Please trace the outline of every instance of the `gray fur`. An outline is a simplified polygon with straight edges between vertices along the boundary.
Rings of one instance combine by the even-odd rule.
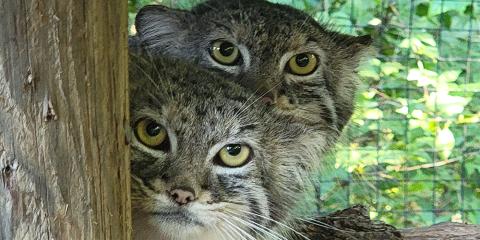
[[[132,194],[135,239],[179,240],[184,239],[306,239],[290,228],[296,228],[292,208],[303,190],[303,179],[319,162],[324,153],[330,149],[352,114],[357,77],[355,71],[362,57],[369,53],[371,39],[367,37],[354,37],[330,31],[306,14],[290,7],[259,0],[210,0],[188,11],[173,9],[162,6],[146,6],[138,14],[136,20],[137,35],[129,38],[130,52],[140,54],[145,50],[155,58],[132,57],[130,67],[132,127],[139,118],[151,117],[168,128],[171,147],[170,153],[149,149],[138,142],[132,133]],[[254,157],[250,163],[228,174],[233,169],[223,169],[212,162],[212,158],[225,143],[244,142],[253,148]],[[226,40],[236,45],[242,56],[240,64],[233,66],[218,65],[207,52],[214,40]],[[316,72],[307,76],[296,76],[285,71],[285,64],[291,56],[304,52],[314,52],[320,60]],[[177,185],[187,186],[204,197],[189,205],[178,207],[168,197],[166,190]],[[182,212],[175,217],[153,214],[168,210]],[[258,100],[266,95],[274,99],[274,105],[267,105]],[[226,211],[236,211],[235,216],[222,215]],[[199,208],[211,208],[201,212],[194,212]],[[255,226],[245,226],[246,220]]]
[[[139,119],[150,118],[163,125],[167,130],[171,147],[168,151],[150,149],[140,143],[132,132],[129,137],[132,148],[132,203],[134,219],[134,239],[160,239],[169,240],[192,239],[241,239],[248,234],[257,239],[286,239],[272,236],[283,234],[289,230],[288,224],[294,221],[291,210],[303,190],[303,179],[335,141],[337,133],[331,126],[309,125],[298,123],[293,117],[278,113],[275,108],[261,103],[252,91],[237,84],[233,81],[182,62],[160,58],[152,59],[131,55],[129,76],[131,81],[131,122],[132,130]],[[227,168],[215,164],[213,158],[222,146],[236,143],[248,144],[253,151],[252,160],[242,168]],[[199,199],[182,207],[175,204],[166,192],[174,186],[186,186],[194,190]],[[263,231],[244,225],[247,221],[258,225]]]
[[[260,0],[211,0],[197,6],[190,11],[179,10],[153,5],[142,8],[136,18],[137,35],[140,45],[148,49],[153,55],[165,55],[190,61],[212,70],[231,76],[241,84],[257,92],[259,96],[266,94],[274,98],[277,109],[284,113],[295,117],[302,122],[316,124],[324,122],[334,122],[337,130],[341,131],[350,118],[353,111],[353,105],[357,76],[355,71],[362,57],[371,51],[370,45],[371,41],[370,36],[354,37],[330,31],[305,13],[285,5],[275,4]],[[219,39],[227,40],[240,48],[244,61],[237,66],[221,66],[211,59],[208,50],[212,42]],[[320,57],[318,70],[308,76],[298,76],[287,73],[284,67],[290,53],[314,52]]]

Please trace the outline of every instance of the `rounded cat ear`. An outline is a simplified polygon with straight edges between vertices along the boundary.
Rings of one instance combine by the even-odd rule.
[[[354,44],[360,44],[358,45],[368,46],[372,44],[373,40],[371,36],[369,35],[363,35],[361,36],[349,36],[347,40]]]
[[[153,52],[164,50],[163,48],[174,48],[182,45],[183,36],[187,33],[190,13],[184,10],[174,9],[159,5],[147,5],[140,9],[135,19],[135,27],[137,32],[137,36],[143,46],[150,50],[154,50]]]
[[[371,36],[370,35],[354,36],[339,33],[335,33],[334,36],[334,41],[338,46],[342,48],[352,56],[364,55],[365,52],[368,52],[372,50],[372,46],[373,40]]]

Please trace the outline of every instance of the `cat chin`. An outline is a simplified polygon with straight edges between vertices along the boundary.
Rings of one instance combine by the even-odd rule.
[[[190,240],[194,239],[203,240],[225,240],[225,236],[220,235],[219,233],[213,230],[212,226],[216,225],[209,217],[206,225],[188,224],[180,221],[176,221],[169,223],[159,221],[156,216],[148,214],[135,212],[133,218],[133,240]]]
[[[216,232],[208,229],[204,227],[198,227],[188,228],[187,226],[180,228],[172,224],[169,226],[165,225],[161,227],[142,223],[134,225],[133,230],[133,239],[136,240],[190,240],[194,239],[199,240],[226,240],[225,236],[223,236]]]

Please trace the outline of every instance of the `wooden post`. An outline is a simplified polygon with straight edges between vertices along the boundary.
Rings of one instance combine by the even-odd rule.
[[[125,142],[124,130],[128,122],[127,23],[127,1],[67,0],[2,0],[0,6],[0,239],[61,239],[130,239],[131,226],[129,190],[129,175],[128,148]]]

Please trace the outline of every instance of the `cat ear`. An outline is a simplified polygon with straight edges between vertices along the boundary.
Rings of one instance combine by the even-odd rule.
[[[370,35],[354,36],[347,35],[338,33],[334,34],[334,41],[339,47],[343,49],[343,52],[347,54],[349,58],[350,57],[357,57],[357,60],[365,56],[370,54],[373,50],[372,46],[373,40]]]
[[[141,45],[154,54],[161,52],[166,54],[180,48],[184,45],[184,39],[188,31],[188,25],[190,14],[188,11],[173,9],[159,5],[147,5],[140,10],[137,15],[135,21],[135,25],[137,33],[137,37]]]
[[[337,47],[332,52],[333,56],[330,65],[331,70],[326,73],[330,80],[328,83],[334,102],[337,119],[337,129],[342,130],[349,120],[354,110],[354,102],[355,94],[358,82],[358,78],[357,69],[361,62],[374,55],[375,51],[374,47],[372,46],[373,40],[369,35],[359,36],[353,36],[337,33],[333,34],[333,41]]]

